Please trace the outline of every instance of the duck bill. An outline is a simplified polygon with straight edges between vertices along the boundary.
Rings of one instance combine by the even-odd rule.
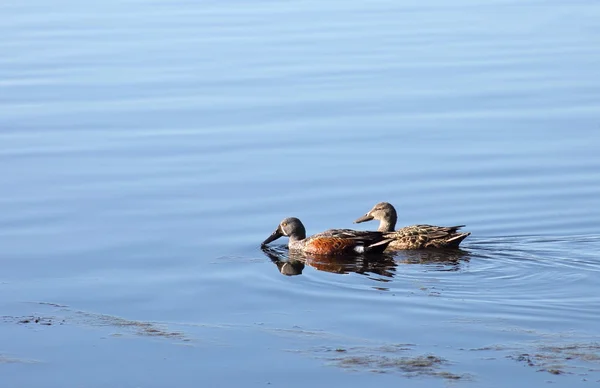
[[[370,221],[374,219],[372,215],[371,217],[368,213],[363,216],[355,220],[354,223],[360,223]]]
[[[263,245],[263,246],[270,243],[270,242],[274,241],[283,236],[283,234],[280,229],[280,227],[278,227],[267,239],[263,241],[261,245]]]

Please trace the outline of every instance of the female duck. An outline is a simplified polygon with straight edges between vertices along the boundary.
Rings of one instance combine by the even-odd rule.
[[[388,250],[398,250],[432,248],[457,248],[464,239],[472,233],[468,232],[458,232],[459,229],[465,225],[452,226],[448,227],[428,225],[415,225],[404,227],[394,231],[397,220],[397,214],[395,208],[390,204],[386,202],[382,202],[375,205],[368,213],[354,221],[354,223],[360,223],[372,220],[379,220],[380,224],[377,230],[384,233],[385,237],[394,239],[388,246]]]

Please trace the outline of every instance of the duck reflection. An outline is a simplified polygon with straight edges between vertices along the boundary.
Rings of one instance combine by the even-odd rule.
[[[341,274],[346,274],[352,272],[362,274],[369,273],[373,273],[390,278],[394,276],[396,264],[392,255],[386,254],[353,256],[355,255],[345,255],[325,256],[313,255],[298,251],[290,251],[284,248],[263,246],[261,248],[265,254],[277,267],[282,274],[287,276],[300,275],[306,265],[322,271]]]
[[[305,266],[305,261],[299,258],[294,258],[295,254],[293,253],[287,258],[284,252],[288,252],[284,249],[280,249],[268,247],[265,246],[261,248],[264,252],[278,268],[281,274],[288,276],[300,275],[303,271]]]
[[[262,246],[262,250],[278,268],[281,274],[288,276],[301,275],[306,264],[318,270],[334,273],[345,274],[352,272],[362,274],[376,274],[383,277],[375,280],[386,282],[395,276],[398,264],[420,264],[428,266],[428,270],[445,271],[459,271],[462,264],[469,261],[469,251],[458,249],[409,250],[373,255],[366,255],[354,256],[350,255],[318,256],[296,251],[290,251],[283,247],[276,247]]]
[[[436,271],[445,272],[460,271],[466,263],[470,262],[470,252],[462,249],[427,249],[429,250],[401,251],[395,252],[395,259],[398,264],[419,264],[427,267],[427,271]]]

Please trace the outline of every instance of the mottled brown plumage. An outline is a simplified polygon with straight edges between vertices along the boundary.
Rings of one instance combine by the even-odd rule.
[[[359,223],[374,220],[379,220],[380,224],[378,231],[385,233],[385,237],[393,239],[386,249],[391,250],[419,249],[428,248],[458,248],[459,245],[471,232],[459,232],[459,229],[465,225],[452,226],[448,227],[429,225],[415,225],[404,227],[394,231],[397,219],[397,214],[395,208],[390,204],[386,202],[382,202],[377,204],[367,213],[354,222]]]

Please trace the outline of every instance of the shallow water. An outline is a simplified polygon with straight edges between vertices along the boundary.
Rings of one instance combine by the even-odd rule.
[[[428,1],[424,2],[221,2],[111,1],[93,4],[64,0],[50,3],[32,0],[0,4],[0,171],[0,369],[4,383],[13,386],[210,386],[444,386],[530,386],[554,382],[566,387],[600,382],[600,281],[600,75],[599,28],[600,6],[595,2]],[[400,252],[379,257],[296,260],[277,244],[263,252],[259,245],[286,215],[302,218],[310,234],[332,227],[376,228],[376,224],[352,225],[352,221],[383,200],[396,204],[400,223],[465,224],[472,234],[457,251]]]

